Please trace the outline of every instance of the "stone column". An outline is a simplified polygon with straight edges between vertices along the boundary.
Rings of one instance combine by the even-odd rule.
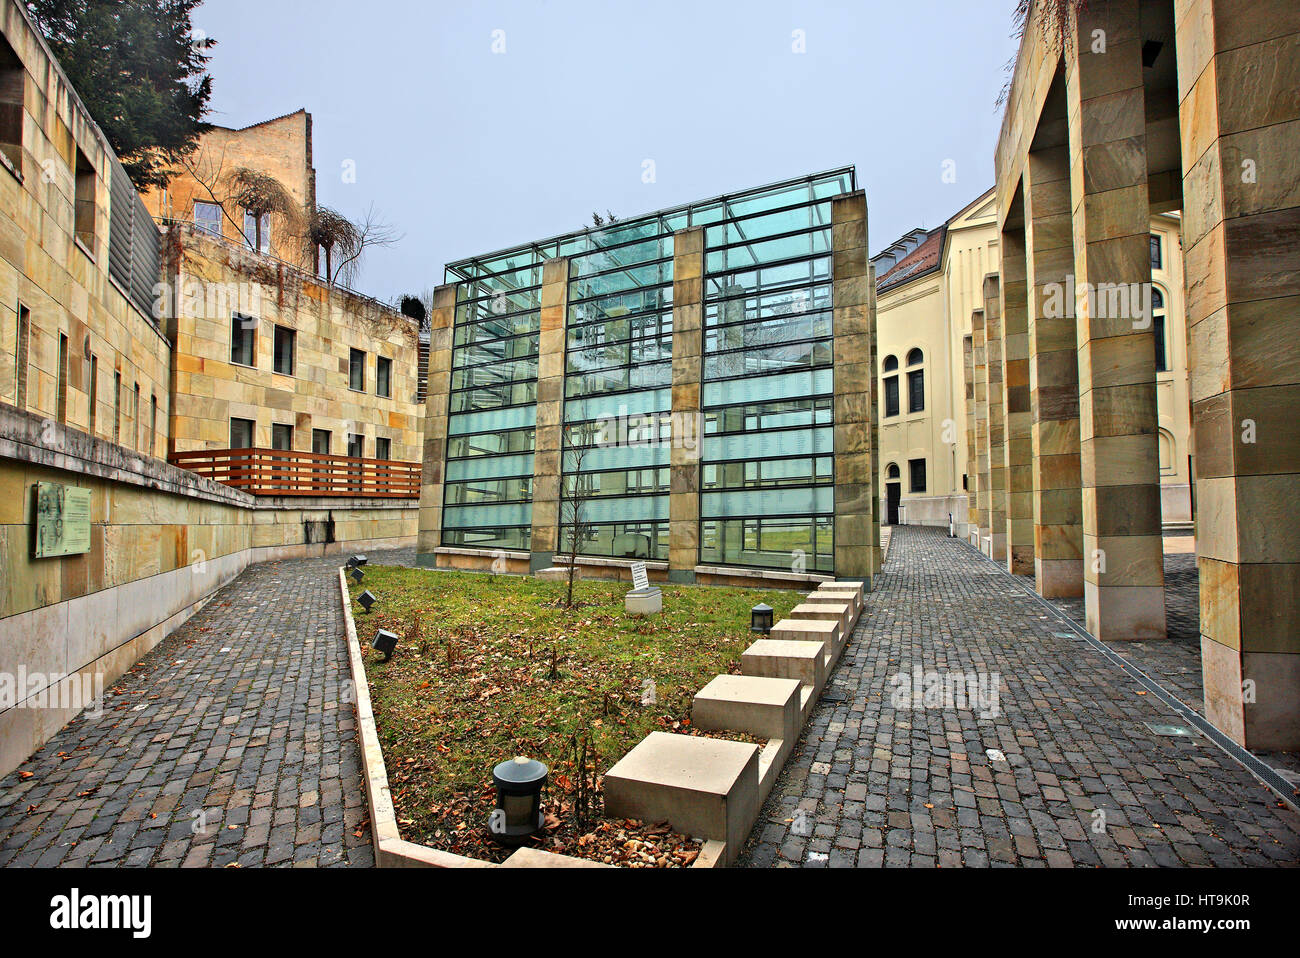
[[[967,513],[962,536],[969,542],[973,533],[978,534],[979,524],[979,511],[977,491],[977,462],[974,347],[973,336],[969,335],[963,337],[963,347],[965,382],[966,441],[965,485],[968,503]]]
[[[1004,372],[1002,348],[1002,324],[998,275],[988,275],[984,282],[986,353],[988,424],[988,441],[990,504],[990,558],[1001,563],[1007,559],[1007,480],[1005,442],[1006,430],[1004,408]]]
[[[975,474],[978,541],[975,545],[987,553],[986,542],[990,541],[991,532],[990,519],[991,514],[990,467],[988,450],[989,418],[987,379],[987,347],[984,310],[974,310],[972,314],[973,364],[974,387],[976,470]]]
[[[532,512],[530,572],[553,567],[556,553],[567,548],[561,533],[561,486],[563,471],[563,426],[569,260],[563,257],[544,262],[541,301]]]
[[[669,582],[692,583],[696,580],[695,568],[699,563],[700,526],[700,447],[703,430],[690,424],[699,423],[702,400],[704,229],[696,228],[677,232],[674,238],[674,273],[672,387],[673,438],[670,463],[670,504]],[[692,437],[677,435],[682,428],[695,429],[694,443],[684,441]]]
[[[1002,351],[1004,372],[1003,405],[1005,420],[1005,444],[1007,560],[1009,571],[1017,575],[1034,575],[1034,543],[1032,447],[1032,417],[1030,401],[1028,345],[1028,318],[1025,245],[1023,225],[1017,226],[1000,234],[1001,272]]]
[[[875,424],[873,412],[876,377],[874,365],[875,328],[873,279],[867,249],[867,209],[864,191],[837,196],[832,203],[835,397],[835,572],[839,580],[863,581],[869,591],[880,564],[878,511],[875,500]]]
[[[1032,421],[1032,484],[1036,588],[1046,598],[1082,597],[1084,593],[1080,434],[1079,425],[1078,337],[1076,327],[1073,236],[1069,202],[1070,186],[1068,146],[1028,153],[1024,183],[1027,281],[1030,292],[1029,338]]]
[[[1293,0],[1257,0],[1250,4],[1199,0],[1178,5],[1176,16],[1184,202],[1184,239],[1194,428],[1202,658],[1207,718],[1252,751],[1300,749],[1300,537],[1295,504],[1300,501],[1300,308],[1300,177],[1297,148],[1300,131],[1300,25]]]
[[[1066,77],[1076,278],[1080,288],[1092,292],[1077,301],[1080,393],[1080,436],[1087,622],[1090,633],[1102,640],[1146,640],[1166,637],[1155,358],[1150,305],[1150,206],[1147,181],[1145,96],[1138,0],[1113,0],[1109,4],[1085,7],[1078,15],[1077,56],[1067,57]],[[1105,31],[1105,52],[1091,52],[1096,30]]]
[[[433,568],[437,563],[436,551],[441,545],[441,537],[453,338],[456,303],[456,285],[444,285],[435,290],[430,318],[431,337],[424,421],[423,458],[417,551],[417,565]]]

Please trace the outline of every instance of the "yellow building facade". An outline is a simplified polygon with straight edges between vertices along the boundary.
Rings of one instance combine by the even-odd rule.
[[[985,279],[999,271],[999,233],[994,192],[990,189],[935,230],[913,230],[874,258],[878,288],[880,448],[879,471],[882,522],[948,527],[951,519],[960,538],[971,538],[967,498],[978,482],[967,431],[968,399],[965,388],[965,365],[974,314],[985,310]],[[1152,217],[1152,319],[1163,332],[1164,357],[1158,377],[1163,512],[1166,525],[1191,523],[1191,440],[1180,221],[1176,215],[1160,214]]]

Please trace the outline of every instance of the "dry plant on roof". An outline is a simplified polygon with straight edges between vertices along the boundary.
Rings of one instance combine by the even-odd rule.
[[[1070,51],[1074,46],[1074,21],[1078,14],[1087,8],[1089,0],[1018,0],[1013,13],[1013,38],[1023,38],[1035,11],[1037,11],[1036,22],[1041,39],[1055,52]],[[996,108],[1000,110],[1009,98],[1012,82],[1010,75],[1014,72],[1016,61],[1014,56],[1003,69],[1008,78],[997,100]]]
[[[288,189],[274,177],[261,172],[239,167],[230,173],[228,179],[229,198],[232,202],[252,215],[255,221],[255,233],[252,244],[253,248],[260,251],[264,248],[262,233],[264,216],[281,215],[293,226],[299,218],[299,208]]]

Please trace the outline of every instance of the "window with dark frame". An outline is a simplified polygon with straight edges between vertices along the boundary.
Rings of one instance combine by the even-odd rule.
[[[75,236],[93,256],[95,252],[97,203],[96,199],[97,177],[95,169],[83,152],[78,148],[76,156],[75,181]]]
[[[926,460],[922,459],[909,460],[910,493],[923,493],[927,492],[927,477]]]
[[[25,101],[26,72],[21,60],[7,41],[0,36],[0,151],[14,168],[21,173],[23,160],[24,105]]]
[[[272,448],[276,450],[285,451],[291,451],[293,448],[293,426],[284,424],[272,424]]]
[[[114,377],[114,408],[113,441],[120,444],[121,422],[121,412],[122,392],[123,382],[121,372],[117,371]]]
[[[278,325],[275,327],[274,352],[274,371],[278,374],[289,376],[294,376],[295,365],[296,330]]]
[[[30,310],[20,303],[17,310],[18,319],[17,328],[17,337],[16,404],[19,409],[27,409],[27,389],[30,335]]]
[[[95,436],[97,420],[98,388],[98,357],[92,354],[90,361],[89,400],[89,427],[88,432],[91,437]]]
[[[232,450],[252,449],[255,445],[255,431],[256,425],[254,421],[233,417],[230,421],[230,441]]]
[[[1158,270],[1163,269],[1163,247],[1162,238],[1158,235],[1153,234],[1150,238],[1151,266],[1152,270]]]
[[[376,395],[385,398],[391,398],[391,378],[392,360],[378,356],[376,372]]]
[[[391,439],[381,437],[376,439],[376,453],[375,458],[384,461],[391,461]]]
[[[234,313],[231,323],[231,363],[252,368],[256,367],[256,336],[257,322],[256,318]]]
[[[60,334],[59,339],[57,376],[56,409],[56,418],[59,423],[66,423],[67,419],[68,360],[68,336]]]
[[[924,352],[917,349],[911,351],[908,356],[908,367],[909,413],[918,413],[925,411],[925,377],[924,370],[913,368],[924,365]]]
[[[320,455],[329,455],[331,452],[332,440],[332,432],[325,430],[314,429],[312,433],[312,453]]]
[[[357,349],[351,349],[349,364],[349,389],[359,392],[365,392],[365,375],[366,353]]]
[[[1158,289],[1152,289],[1152,314],[1155,348],[1156,370],[1161,373],[1168,372],[1170,367],[1168,355],[1165,303],[1163,293]]]

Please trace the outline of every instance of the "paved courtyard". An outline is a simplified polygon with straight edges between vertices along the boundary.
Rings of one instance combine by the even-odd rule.
[[[1300,862],[1300,819],[1231,759],[1205,740],[1160,737],[1143,724],[1173,720],[1166,708],[1083,642],[1064,637],[1063,624],[974,551],[932,529],[896,529],[885,572],[828,691],[842,700],[820,705],[754,830],[745,858],[748,865],[1259,865]],[[111,690],[103,718],[81,715],[17,772],[0,781],[0,866],[365,866],[373,864],[334,576],[339,559],[266,564],[247,571]],[[978,708],[896,709],[889,680],[916,665],[925,672],[1000,673],[997,716],[981,720]],[[371,555],[375,564],[411,564],[410,550]],[[1167,661],[1187,663],[1186,654],[1163,649]]]
[[[1063,622],[1024,591],[1018,582],[941,529],[896,528],[886,569],[835,674],[824,698],[774,789],[746,848],[744,863],[754,866],[1094,866],[1267,865],[1300,863],[1300,818],[1245,769],[1204,738],[1162,737],[1145,724],[1177,723],[1176,714],[1086,643],[1070,636]],[[999,675],[997,709],[892,702],[895,676],[910,675],[918,665],[923,673]],[[1165,649],[1169,662],[1186,662],[1185,653]]]
[[[102,718],[81,715],[26,764],[0,782],[0,866],[371,866],[373,860],[351,698],[344,692],[349,679],[336,577],[339,558],[264,564],[249,569],[110,690]],[[412,553],[373,554],[372,561],[393,564],[411,562]]]

